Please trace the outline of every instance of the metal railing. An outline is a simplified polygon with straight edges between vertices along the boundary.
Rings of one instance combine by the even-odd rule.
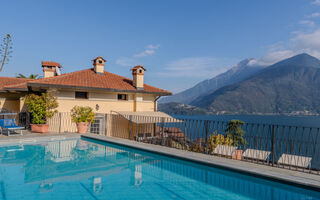
[[[114,127],[110,129],[111,133],[106,132],[108,136],[125,138],[142,142],[190,151],[208,154],[215,156],[223,157],[288,169],[295,170],[317,174],[320,175],[320,127],[315,127],[291,126],[261,123],[244,123],[242,128],[245,132],[244,138],[247,144],[237,146],[233,146],[232,142],[225,132],[227,127],[228,121],[221,121],[200,119],[180,118],[162,118],[143,116],[123,116],[115,114],[108,114],[108,118],[113,122],[108,125]]]
[[[291,126],[262,123],[244,123],[242,128],[245,132],[244,138],[247,143],[244,145],[234,146],[233,142],[227,135],[225,131],[229,121],[216,120],[196,119],[177,117],[179,118],[167,117],[134,116],[136,115],[125,116],[118,114],[97,114],[96,121],[88,131],[97,134],[133,140],[146,143],[165,146],[178,149],[234,159],[293,170],[301,171],[320,175],[320,127]],[[54,117],[48,120],[50,132],[64,133],[77,132],[76,125],[71,120],[71,113],[57,113]],[[30,116],[26,114],[19,114],[19,121],[21,125],[24,121],[27,125],[30,120]]]

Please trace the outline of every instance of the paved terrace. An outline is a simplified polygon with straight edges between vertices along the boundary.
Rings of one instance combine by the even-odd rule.
[[[58,140],[85,137],[100,140],[138,149],[148,151],[182,159],[197,162],[215,167],[230,169],[257,177],[262,177],[301,187],[320,191],[320,176],[318,175],[311,174],[295,171],[274,167],[256,164],[254,163],[239,161],[221,157],[192,152],[156,145],[148,144],[124,139],[102,136],[94,134],[76,134],[72,133],[64,134],[51,133],[45,134],[39,134],[27,132],[22,136],[18,135],[9,137],[1,135],[0,138],[0,146],[20,143],[32,143],[51,140]]]
[[[61,140],[68,139],[80,138],[81,137],[79,134],[71,133],[64,134],[52,133],[43,134],[37,133],[33,133],[26,131],[24,131],[22,136],[18,134],[12,135],[10,136],[0,135],[0,146],[6,146],[14,144],[26,144],[47,141]]]

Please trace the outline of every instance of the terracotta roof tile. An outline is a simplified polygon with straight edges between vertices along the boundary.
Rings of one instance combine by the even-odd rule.
[[[5,77],[0,77],[0,90],[3,90],[5,86],[6,87],[12,85],[16,85],[25,84],[26,86],[26,82],[33,80],[31,79],[21,78]]]
[[[138,66],[135,66],[131,69],[132,71],[136,70],[140,68],[143,68],[144,71],[148,71],[141,65],[136,65]]]
[[[29,81],[27,84],[10,85],[10,87],[15,88],[17,87],[22,88],[27,88],[27,85],[30,86],[54,87],[69,88],[97,89],[108,90],[135,92],[140,92],[155,93],[163,95],[171,95],[171,92],[164,90],[145,84],[143,90],[138,90],[132,85],[132,80],[106,71],[102,74],[97,74],[91,69],[85,69],[87,70],[78,71],[70,73],[63,74],[59,76],[52,77]]]
[[[61,67],[61,65],[59,63],[51,61],[42,61],[42,66],[57,66]]]

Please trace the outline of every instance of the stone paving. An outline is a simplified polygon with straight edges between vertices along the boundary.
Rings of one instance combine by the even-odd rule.
[[[22,144],[38,142],[45,141],[50,141],[59,140],[76,138],[80,138],[81,136],[80,134],[70,133],[47,133],[43,134],[39,133],[32,133],[28,131],[24,131],[23,134],[24,135],[17,134],[8,136],[4,135],[0,135],[0,146],[4,146],[12,144]]]
[[[84,134],[81,136],[85,137],[102,140],[108,142],[135,148],[161,154],[197,162],[216,167],[220,167],[235,170],[241,173],[245,173],[257,177],[261,177],[285,183],[315,190],[320,191],[320,175],[313,174],[274,167],[258,164],[242,161],[234,160],[226,158],[215,156],[192,152],[177,149],[156,145],[143,143],[124,139],[107,137],[94,134]]]

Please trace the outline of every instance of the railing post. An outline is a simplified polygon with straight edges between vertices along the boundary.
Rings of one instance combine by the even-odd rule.
[[[187,125],[185,120],[184,122],[184,139],[183,150],[186,150],[186,144],[187,130]]]
[[[31,120],[31,116],[30,112],[26,112],[26,125],[28,129],[30,128]]]
[[[205,147],[205,153],[208,154],[208,145],[209,147],[208,142],[209,128],[209,121],[207,120],[205,121],[206,127],[205,125],[206,131],[206,137],[205,144],[206,142]]]
[[[59,111],[59,133],[61,133],[61,126],[62,120],[61,113]]]
[[[272,136],[271,140],[272,152],[272,166],[274,166],[275,156],[275,125],[272,125]]]
[[[130,114],[129,121],[129,140],[133,139],[132,138],[132,117]]]
[[[103,124],[104,122],[104,128],[103,126],[104,130],[104,136],[107,136],[107,126],[108,114],[104,114],[104,120]]]
[[[162,117],[161,120],[161,145],[164,145],[164,117]]]

